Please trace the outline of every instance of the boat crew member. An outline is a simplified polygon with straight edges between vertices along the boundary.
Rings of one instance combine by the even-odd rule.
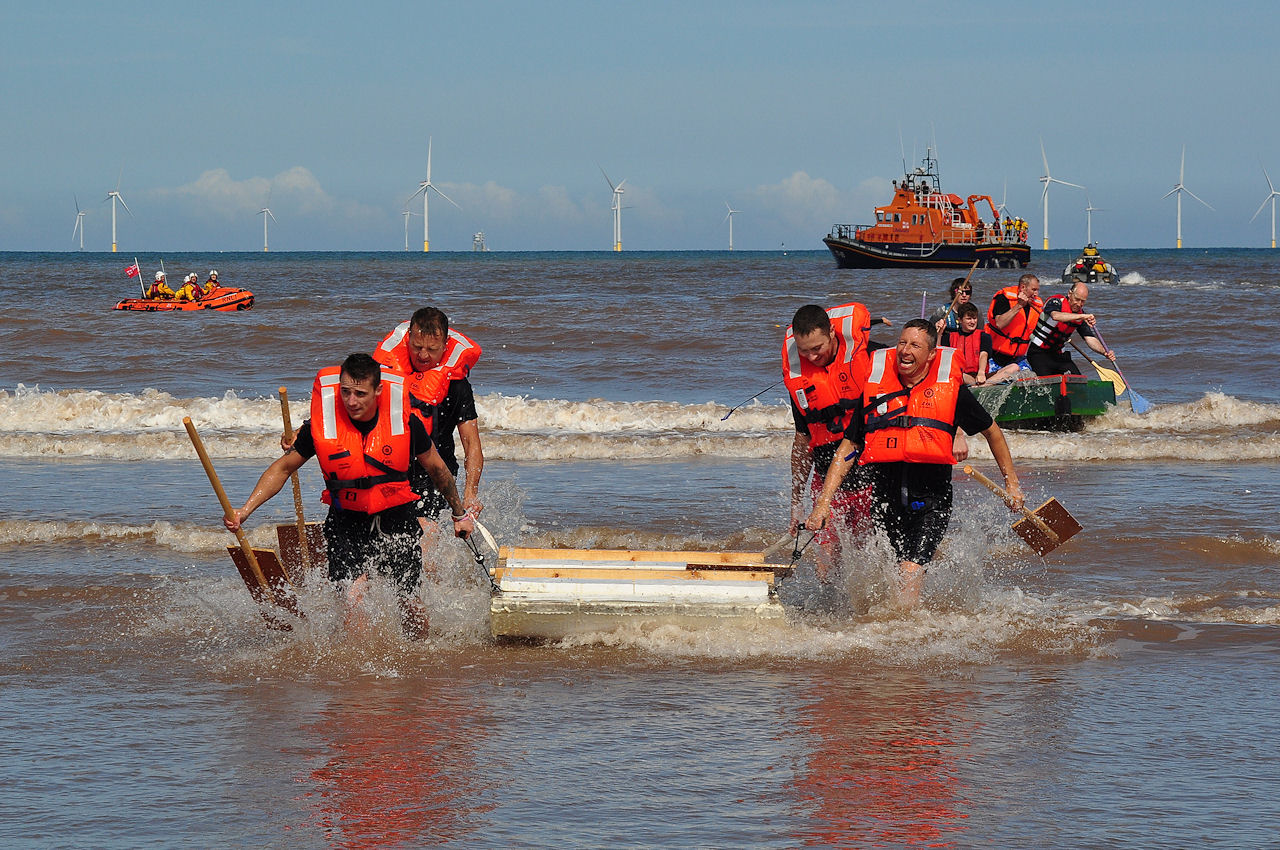
[[[872,324],[891,324],[885,316],[873,322],[865,305],[854,302],[827,310],[817,305],[806,305],[796,312],[786,334],[782,350],[783,378],[790,395],[795,430],[791,455],[791,533],[795,534],[802,520],[805,489],[816,496],[846,427],[856,416],[860,404],[862,384],[869,366],[868,347],[883,347],[868,340]],[[858,539],[870,532],[870,490],[861,475],[850,475],[833,496],[833,508],[839,522],[821,530],[816,538],[820,547],[817,560],[818,578],[825,581],[840,562],[841,550],[840,532]]]
[[[986,330],[990,333],[993,345],[990,360],[988,382],[999,382],[1015,376],[1021,370],[1031,368],[1026,359],[1027,347],[1043,306],[1038,296],[1040,281],[1034,274],[1027,273],[1021,276],[1017,285],[1003,288],[995,293],[987,313]]]
[[[1116,360],[1114,352],[1103,345],[1094,331],[1095,314],[1083,312],[1089,293],[1088,284],[1076,280],[1065,295],[1055,295],[1044,302],[1044,308],[1034,329],[1028,349],[1027,360],[1037,375],[1082,374],[1064,347],[1074,332],[1078,332],[1088,347],[1112,361]]]
[[[484,509],[477,493],[484,462],[473,389],[467,375],[481,354],[481,347],[465,335],[450,329],[448,317],[437,308],[427,307],[416,311],[410,319],[395,328],[372,353],[375,360],[406,375],[412,406],[427,424],[440,454],[451,473],[456,476],[459,466],[455,451],[454,430],[462,445],[465,461],[464,506],[475,517]],[[435,521],[446,503],[427,476],[415,470],[411,477],[411,487],[423,495],[416,508],[425,528],[427,520]]]
[[[174,297],[174,291],[167,285],[166,276],[163,270],[155,273],[153,284],[148,289],[146,295],[147,299],[170,299]]]
[[[961,452],[953,442],[953,434],[983,434],[1004,477],[1005,486],[1015,505],[1021,506],[1023,495],[1003,433],[961,380],[954,350],[936,346],[936,328],[926,320],[914,319],[904,324],[896,348],[875,351],[863,390],[862,414],[853,421],[836,450],[821,492],[805,525],[810,528],[823,526],[831,516],[833,497],[855,465],[863,467],[872,484],[875,521],[886,533],[898,562],[897,602],[903,607],[915,606],[922,588],[926,566],[932,559],[948,525],[952,504],[951,466],[967,457],[967,443]]]
[[[327,486],[322,500],[331,506],[322,528],[327,546],[329,579],[356,597],[364,586],[361,580],[374,570],[394,582],[406,634],[415,639],[426,634],[426,611],[416,594],[422,571],[421,529],[413,509],[420,496],[409,487],[410,466],[424,469],[443,500],[452,508],[454,535],[464,537],[474,530],[474,523],[459,497],[454,478],[437,451],[423,422],[410,411],[405,376],[383,370],[369,354],[359,353],[348,356],[341,366],[320,370],[313,385],[310,419],[299,428],[292,448],[266,468],[243,507],[223,523],[233,532],[261,505],[278,493],[286,481],[311,457],[316,455]]]
[[[962,371],[962,377],[966,385],[984,385],[987,379],[987,368],[992,348],[991,336],[986,332],[979,330],[980,314],[977,306],[971,303],[964,303],[957,311],[959,318],[959,328],[955,330],[946,330],[941,333],[942,344],[956,349],[959,364]]]
[[[940,333],[945,330],[955,330],[959,328],[958,316],[957,312],[960,306],[971,301],[973,289],[967,278],[963,277],[958,277],[953,279],[949,287],[949,294],[950,302],[946,307],[937,307],[929,317],[930,321],[934,322]]]
[[[219,287],[218,278],[218,272],[215,270],[211,270],[208,274],[208,278],[203,287],[203,296],[206,297],[210,295]]]
[[[203,290],[198,281],[198,276],[194,273],[190,273],[184,278],[183,285],[175,294],[176,301],[199,301],[203,294]]]

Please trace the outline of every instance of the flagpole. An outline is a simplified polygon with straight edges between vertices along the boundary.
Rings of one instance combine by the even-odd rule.
[[[142,295],[145,300],[146,296],[146,288],[137,258],[135,257],[134,267],[137,271],[137,275]]]

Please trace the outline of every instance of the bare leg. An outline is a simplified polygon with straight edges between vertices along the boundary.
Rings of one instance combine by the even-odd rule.
[[[364,601],[368,586],[368,575],[362,575],[353,581],[346,589],[344,601],[345,606],[344,617],[344,625],[348,631],[359,634],[367,633],[369,629],[369,618],[363,607]]]
[[[402,629],[409,640],[421,640],[427,636],[428,626],[428,616],[425,606],[419,598],[416,596],[400,597],[398,601],[401,613]]]
[[[899,562],[899,572],[897,588],[897,602],[899,607],[905,610],[913,609],[918,605],[926,570],[923,566],[911,561],[904,560]]]
[[[1010,363],[991,375],[987,380],[987,384],[1004,382],[1011,379],[1019,373],[1021,367],[1016,363]]]

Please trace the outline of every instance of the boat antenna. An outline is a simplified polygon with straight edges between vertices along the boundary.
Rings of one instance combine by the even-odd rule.
[[[899,131],[900,151],[902,159],[903,171],[904,175],[909,173],[905,153],[905,149],[901,125],[900,124]]]

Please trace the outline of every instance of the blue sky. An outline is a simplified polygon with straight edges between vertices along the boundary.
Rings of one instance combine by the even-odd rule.
[[[722,2],[192,3],[120,1],[116,3],[6,4],[0,15],[1,147],[0,250],[71,250],[76,200],[87,210],[85,249],[110,249],[110,208],[102,199],[117,183],[134,216],[119,214],[121,252],[261,249],[261,207],[272,208],[271,250],[396,250],[404,247],[404,205],[425,175],[428,136],[433,138],[433,181],[462,208],[432,198],[431,249],[469,250],[473,232],[483,230],[494,250],[607,250],[611,241],[610,191],[599,169],[625,184],[622,237],[626,250],[726,248],[725,202],[735,207],[734,240],[738,249],[815,248],[833,223],[866,223],[908,161],[936,141],[945,188],[960,195],[1008,192],[1009,209],[1030,221],[1033,247],[1040,247],[1041,138],[1054,176],[1084,185],[1095,208],[1094,237],[1106,247],[1164,247],[1174,242],[1175,205],[1161,197],[1176,184],[1182,146],[1186,146],[1186,186],[1215,208],[1183,199],[1183,236],[1186,247],[1269,245],[1270,209],[1248,221],[1268,193],[1263,167],[1280,186],[1280,120],[1274,95],[1280,71],[1280,15],[1267,3],[962,3]],[[1049,193],[1052,247],[1078,247],[1085,240],[1085,194],[1057,185]],[[421,249],[422,221],[414,216],[408,242]]]

